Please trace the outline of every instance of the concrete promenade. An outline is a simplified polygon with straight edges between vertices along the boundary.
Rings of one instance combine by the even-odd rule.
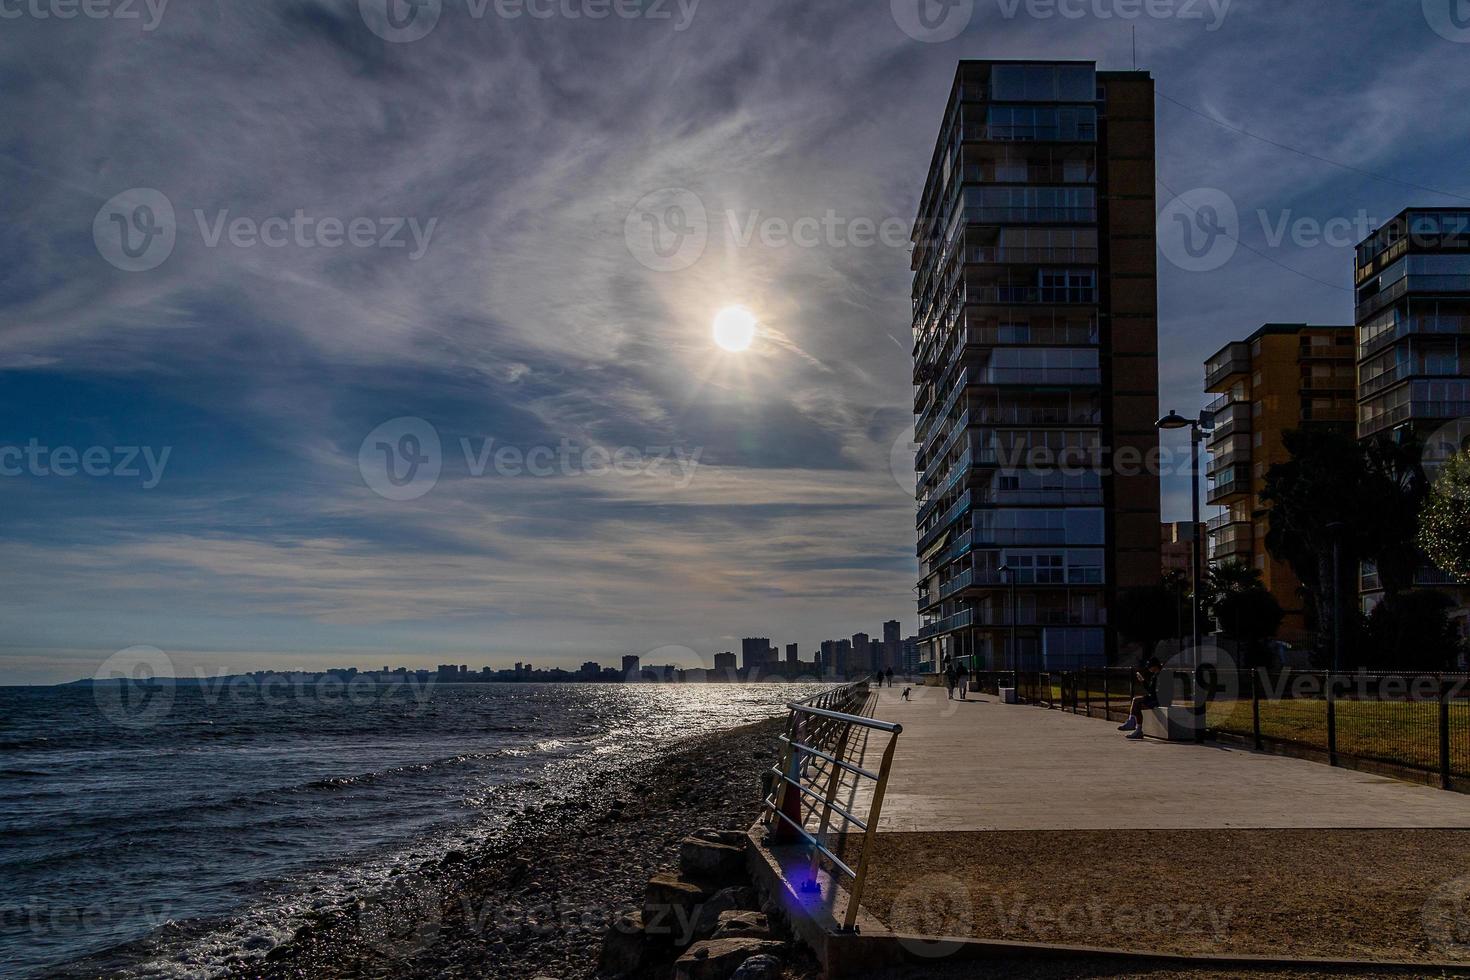
[[[1470,796],[1300,759],[1258,753],[1235,747],[1126,740],[1113,723],[1027,705],[1003,705],[990,696],[970,694],[968,702],[948,702],[942,688],[913,687],[913,702],[901,701],[902,684],[876,692],[870,715],[903,724],[878,830],[888,832],[1027,830],[1470,828]],[[841,796],[865,818],[873,783],[863,780]],[[876,768],[887,736],[868,738],[862,764]]]

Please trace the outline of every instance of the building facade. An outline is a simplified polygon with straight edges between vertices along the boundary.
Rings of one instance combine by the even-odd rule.
[[[1208,444],[1208,503],[1223,510],[1208,523],[1209,559],[1212,566],[1238,561],[1259,571],[1264,584],[1287,614],[1277,635],[1289,643],[1305,641],[1309,625],[1300,582],[1287,562],[1271,558],[1266,549],[1267,511],[1259,500],[1270,467],[1290,459],[1284,444],[1285,432],[1314,426],[1336,428],[1352,434],[1357,383],[1352,326],[1292,324],[1266,324],[1244,340],[1229,343],[1205,362],[1205,390],[1217,396],[1206,409],[1215,420]]]
[[[962,61],[952,88],[914,229],[913,297],[916,469],[921,663],[934,670],[951,657],[978,667],[1100,665],[1117,650],[1106,612],[1116,590],[1159,581],[1159,479],[1143,462],[1158,445],[1156,256],[1153,81],[1146,72],[1097,72],[1093,63]]]
[[[1161,572],[1163,576],[1177,575],[1188,581],[1195,553],[1194,544],[1196,537],[1200,540],[1198,575],[1202,580],[1208,571],[1208,548],[1205,523],[1193,528],[1190,522],[1166,522],[1161,525]]]
[[[1357,246],[1355,264],[1357,342],[1357,435],[1364,439],[1411,436],[1425,445],[1425,468],[1432,477],[1443,460],[1470,445],[1470,208],[1414,208],[1400,213]],[[1414,586],[1437,589],[1455,597],[1460,608],[1455,616],[1463,636],[1470,627],[1470,593],[1426,560],[1415,575]],[[1370,608],[1382,595],[1375,568],[1364,566],[1361,584],[1365,608]]]

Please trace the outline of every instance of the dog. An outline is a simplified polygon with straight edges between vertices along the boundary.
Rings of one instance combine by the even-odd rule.
[[[910,701],[910,696],[911,688],[906,687],[902,693],[902,700],[906,701]]]

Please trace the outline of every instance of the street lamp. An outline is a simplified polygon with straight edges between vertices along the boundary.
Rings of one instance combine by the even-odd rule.
[[[1191,429],[1191,496],[1193,521],[1191,529],[1192,555],[1190,574],[1191,588],[1192,640],[1194,651],[1194,667],[1199,668],[1201,639],[1200,619],[1199,569],[1201,564],[1200,507],[1200,477],[1199,450],[1202,444],[1204,430],[1213,427],[1213,418],[1209,412],[1202,412],[1197,420],[1187,418],[1172,410],[1168,415],[1158,420],[1156,426],[1159,430],[1169,431],[1187,428]]]

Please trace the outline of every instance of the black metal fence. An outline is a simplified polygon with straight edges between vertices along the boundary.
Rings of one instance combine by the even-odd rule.
[[[1167,669],[1159,682],[1160,703],[1192,706],[1199,717],[1199,737],[1291,755],[1470,792],[1470,673],[1329,672],[1296,670],[1219,670],[1208,664],[1198,670]],[[1014,687],[1022,702],[1114,721],[1126,720],[1132,699],[1143,691],[1132,669],[1099,668],[1055,671],[982,671],[971,674],[972,686],[995,696],[1000,687]]]

